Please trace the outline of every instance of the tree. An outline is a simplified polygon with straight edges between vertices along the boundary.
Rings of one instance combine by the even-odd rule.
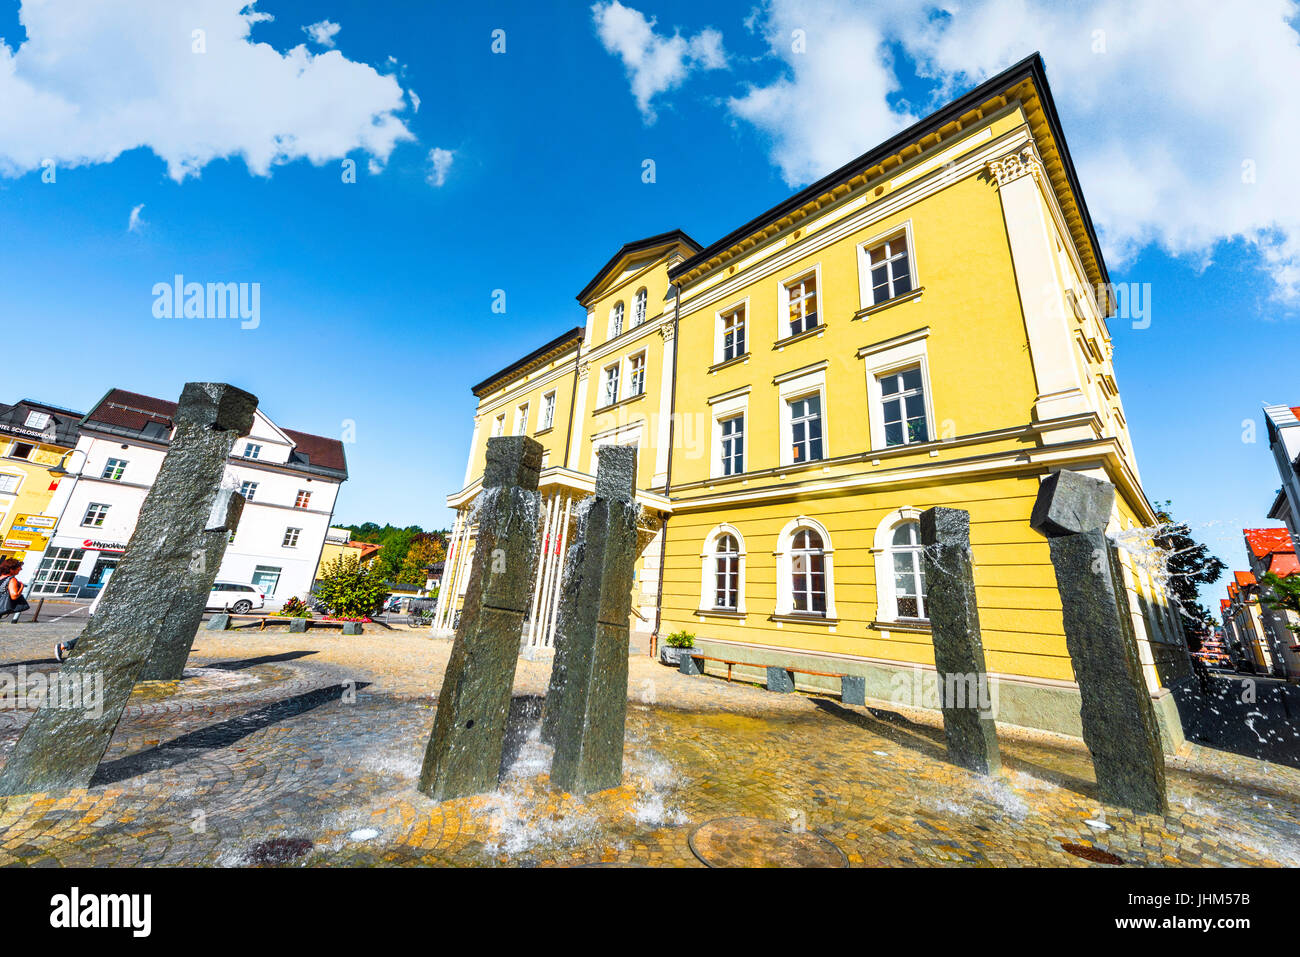
[[[1180,617],[1189,648],[1199,650],[1202,635],[1213,632],[1216,622],[1211,612],[1198,602],[1198,585],[1215,583],[1227,566],[1210,552],[1207,546],[1197,542],[1190,536],[1188,526],[1176,522],[1172,514],[1172,501],[1156,503],[1156,518],[1163,530],[1152,541],[1168,553],[1167,566],[1170,574],[1169,587],[1173,592],[1183,613]]]
[[[322,577],[317,584],[315,595],[336,617],[351,618],[364,617],[379,612],[389,595],[385,575],[372,564],[363,568],[355,555],[342,555],[325,566]]]
[[[1273,610],[1294,612],[1300,615],[1300,574],[1281,577],[1270,571],[1265,574],[1263,582],[1267,589],[1261,589],[1260,599],[1261,603]],[[1300,626],[1288,624],[1287,627],[1294,632],[1300,633]]]
[[[408,584],[423,585],[428,577],[427,566],[435,562],[445,560],[445,546],[442,540],[434,534],[423,533],[413,537],[395,580],[398,584]]]

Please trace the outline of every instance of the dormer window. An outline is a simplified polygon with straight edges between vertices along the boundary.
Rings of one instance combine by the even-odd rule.
[[[41,412],[33,411],[28,414],[25,423],[25,427],[37,430],[44,430],[48,425],[50,421],[50,415]]]
[[[259,444],[247,443],[243,452],[243,457],[249,459],[259,459],[263,447]]]

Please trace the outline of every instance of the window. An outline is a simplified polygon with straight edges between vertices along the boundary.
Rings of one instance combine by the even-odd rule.
[[[101,475],[102,479],[117,481],[121,481],[127,462],[124,460],[113,458],[108,458]]]
[[[821,400],[820,393],[788,401],[790,409],[792,462],[794,464],[823,459]]]
[[[262,448],[262,445],[250,443],[245,446],[243,453],[243,457],[251,459],[259,459]]]
[[[813,329],[818,325],[817,284],[816,272],[814,272],[785,285],[789,326],[789,335],[794,335]]]
[[[897,618],[927,619],[928,615],[925,605],[926,599],[924,567],[919,532],[919,523],[915,521],[906,521],[894,530],[890,548],[894,581],[894,594]]]
[[[515,418],[514,435],[522,435],[526,434],[529,408],[529,404],[525,403],[517,408]]]
[[[644,352],[633,356],[629,359],[628,390],[629,397],[644,394],[645,388],[646,356]]]
[[[84,550],[68,548],[50,548],[45,554],[33,580],[32,593],[49,595],[70,594],[74,589],[77,572],[84,555]]]
[[[311,491],[305,490],[298,490],[295,501],[295,508],[308,508],[311,497]]]
[[[544,395],[542,408],[541,421],[538,431],[543,431],[553,427],[554,419],[556,393],[552,391]]]
[[[634,300],[633,309],[632,326],[635,327],[645,322],[647,317],[647,290],[643,288],[636,293]]]
[[[929,438],[922,374],[920,365],[879,376],[883,416],[885,444],[888,447],[927,442]]]
[[[283,547],[297,547],[298,541],[302,530],[301,528],[287,527],[285,533],[284,538],[282,543]]]
[[[501,413],[496,418],[494,423],[492,435],[496,437],[504,435],[505,421],[505,413]]]
[[[241,495],[245,498],[246,502],[250,502],[254,500],[258,486],[258,482],[248,481],[242,481],[239,491]]]
[[[21,477],[16,475],[8,474],[0,474],[0,493],[7,494],[12,494],[16,492],[21,482]]]
[[[715,568],[715,593],[714,608],[736,610],[738,606],[740,577],[740,551],[736,538],[729,534],[724,534],[718,537],[714,558]]]
[[[31,454],[34,450],[34,445],[27,443],[16,442],[12,444],[9,454],[10,458],[29,459]]]
[[[864,251],[868,261],[873,304],[881,303],[911,291],[913,286],[906,234],[899,234],[887,241]]]
[[[25,427],[43,431],[48,425],[50,421],[50,415],[41,412],[33,411],[28,414],[25,423]]]
[[[744,471],[744,414],[720,420],[721,440],[721,455],[722,475],[727,476],[739,474]]]
[[[609,325],[609,334],[608,338],[612,339],[618,337],[623,332],[624,316],[624,305],[621,300],[611,309]]]
[[[728,361],[736,358],[746,353],[746,340],[745,307],[742,306],[722,316],[722,325],[721,330],[722,342],[721,361]]]
[[[83,517],[82,526],[91,527],[102,527],[110,507],[108,504],[91,502],[89,505]]]
[[[792,587],[792,610],[797,613],[825,615],[826,611],[826,574],[823,542],[819,534],[812,529],[802,528],[795,533],[791,555]]]
[[[616,403],[619,397],[619,366],[617,364],[604,368],[604,386],[602,396],[602,405],[610,405]]]
[[[282,569],[278,567],[257,565],[251,579],[253,586],[262,594],[269,598],[275,595]]]

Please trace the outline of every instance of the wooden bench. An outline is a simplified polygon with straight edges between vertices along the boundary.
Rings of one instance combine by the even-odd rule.
[[[315,628],[336,628],[344,631],[348,625],[357,625],[356,635],[365,631],[360,622],[331,621],[283,616],[279,616],[225,613],[220,613],[212,616],[209,623],[209,630],[224,630],[228,627],[235,628],[252,628],[255,623],[258,631],[265,631],[268,625],[289,624],[291,632],[303,632]],[[236,619],[245,620],[248,624],[234,625]],[[293,628],[294,622],[302,622],[302,627]],[[223,617],[228,624],[217,622]]]
[[[713,661],[727,666],[727,682],[732,682],[734,666],[742,666],[766,669],[767,678],[766,685],[767,690],[779,693],[789,693],[795,690],[793,673],[841,679],[841,701],[846,704],[865,705],[865,679],[860,676],[775,665],[765,665],[713,656],[683,653],[679,659],[679,671],[683,674],[695,676],[704,674],[703,668],[695,663],[699,661]]]

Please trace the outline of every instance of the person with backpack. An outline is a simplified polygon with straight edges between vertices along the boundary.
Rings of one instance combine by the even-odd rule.
[[[22,593],[23,586],[16,577],[24,562],[11,558],[0,560],[0,616],[12,614],[12,623],[19,624],[20,614],[31,607]]]

